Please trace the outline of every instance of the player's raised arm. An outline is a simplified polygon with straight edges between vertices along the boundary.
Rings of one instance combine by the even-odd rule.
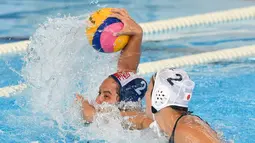
[[[129,41],[125,48],[123,50],[122,48],[121,54],[119,58],[118,65],[118,71],[129,71],[136,72],[137,70],[138,65],[140,61],[141,49],[141,45],[143,33],[142,28],[130,17],[125,9],[117,8],[112,8],[112,14],[109,16],[117,18],[122,21],[122,22],[124,25],[123,29],[119,32],[118,33],[114,33],[115,36],[125,35],[129,35],[130,37]]]

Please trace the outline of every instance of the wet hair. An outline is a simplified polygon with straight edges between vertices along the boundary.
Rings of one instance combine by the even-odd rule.
[[[181,112],[188,112],[188,108],[187,107],[183,107],[177,106],[171,105],[173,106],[169,106],[173,109]]]
[[[119,84],[117,84],[116,92],[119,97],[120,95],[120,89],[121,89]]]
[[[119,84],[114,80],[115,84],[116,82],[117,84],[116,92],[118,96],[120,97],[120,89],[121,89]],[[110,75],[108,78],[112,78],[113,79]],[[120,99],[121,98],[119,98],[119,99]],[[119,102],[119,101],[118,100],[118,102]]]

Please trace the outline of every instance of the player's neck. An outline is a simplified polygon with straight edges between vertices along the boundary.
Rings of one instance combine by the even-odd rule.
[[[173,128],[177,120],[181,115],[181,112],[179,112],[175,110],[170,107],[166,107],[168,108],[161,109],[156,118],[157,122],[162,130],[168,135],[171,136]]]

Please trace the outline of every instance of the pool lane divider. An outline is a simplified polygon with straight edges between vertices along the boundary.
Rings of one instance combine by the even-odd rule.
[[[240,58],[251,57],[255,56],[255,45],[249,45],[251,46],[246,46],[235,48],[220,50],[215,51],[207,52],[185,56],[168,59],[151,62],[143,63],[138,66],[139,70],[138,74],[142,75],[144,74],[156,72],[165,68],[176,68],[195,65],[211,63],[225,61],[229,61]]]
[[[176,68],[195,65],[204,64],[223,61],[228,61],[233,60],[239,58],[250,57],[254,57],[255,55],[255,45],[251,45],[249,46],[245,46],[237,48],[227,49],[209,52],[179,57],[163,60],[152,62],[143,63],[139,64],[138,70],[138,74],[142,75],[144,74],[153,73],[158,71],[164,68]],[[9,97],[10,95],[14,95],[15,93],[20,92],[28,87],[26,84],[20,84],[20,85],[4,87],[5,88],[0,88],[0,97]]]
[[[30,42],[31,41],[23,41],[19,42],[5,44],[1,44],[0,47],[0,56],[11,54],[20,54],[26,52],[28,46]]]
[[[252,7],[247,7],[241,8],[222,11],[210,13],[196,15],[164,20],[157,21],[144,23],[140,23],[141,28],[142,26],[144,36],[143,37],[143,42],[150,41],[159,41],[172,39],[171,32],[176,31],[180,31],[186,28],[190,28],[202,26],[209,26],[217,24],[228,23],[245,20],[251,20],[255,19],[255,6],[250,6]],[[27,39],[27,41],[5,44],[0,45],[0,57],[1,55],[10,54],[14,54],[22,52],[25,52],[30,42]]]
[[[18,84],[20,85],[9,86],[2,88],[0,88],[0,97],[9,97],[9,96],[17,93],[22,91],[28,87],[26,84]]]
[[[140,24],[144,32],[144,41],[158,41],[167,40],[171,39],[171,32],[176,31],[180,31],[187,28],[195,28],[203,26],[210,26],[218,24],[229,23],[231,23],[246,20],[254,20],[255,18],[255,6],[250,6],[252,7],[249,7],[234,9],[209,13],[183,17],[173,19],[156,21],[154,22],[142,23]]]

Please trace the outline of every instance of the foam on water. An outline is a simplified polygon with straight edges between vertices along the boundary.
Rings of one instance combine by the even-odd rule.
[[[25,63],[22,72],[23,77],[30,88],[27,92],[33,113],[37,114],[42,113],[45,119],[51,119],[51,123],[45,121],[40,124],[43,125],[57,127],[59,137],[67,142],[77,140],[79,141],[90,140],[113,142],[155,142],[159,141],[150,130],[139,131],[123,129],[122,125],[125,121],[120,115],[117,107],[112,107],[113,110],[109,113],[97,114],[96,121],[87,127],[83,125],[79,104],[75,100],[75,93],[82,93],[86,99],[92,100],[96,97],[98,88],[103,80],[110,74],[116,71],[118,53],[112,54],[106,54],[97,52],[89,45],[85,36],[85,23],[84,18],[74,17],[70,17],[48,19],[48,21],[41,25],[32,37],[26,56],[24,58]],[[51,141],[55,141],[54,136]]]

